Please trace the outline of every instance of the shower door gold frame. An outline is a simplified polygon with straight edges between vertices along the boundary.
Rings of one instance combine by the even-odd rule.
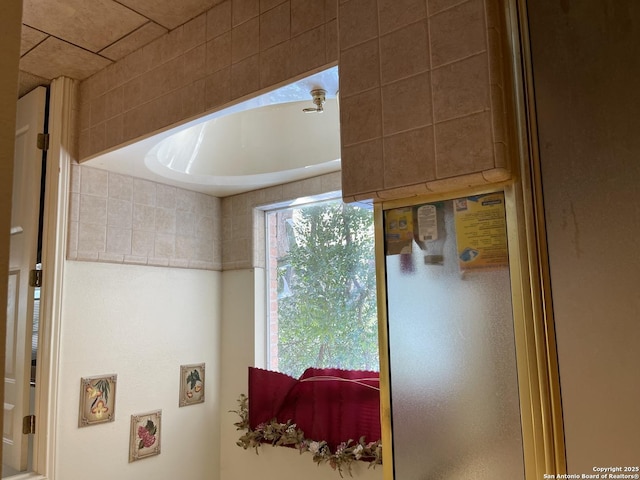
[[[507,22],[510,31],[509,44],[512,65],[514,109],[513,123],[515,131],[516,147],[512,153],[517,160],[513,166],[515,173],[512,182],[400,200],[382,202],[374,204],[380,360],[382,437],[384,448],[383,474],[385,480],[394,479],[389,352],[383,219],[383,210],[503,190],[505,197],[511,288],[524,458],[525,476],[526,480],[538,480],[546,474],[566,474],[566,462],[556,341],[551,300],[551,293],[537,137],[532,69],[526,9],[526,0],[508,0],[504,3]]]

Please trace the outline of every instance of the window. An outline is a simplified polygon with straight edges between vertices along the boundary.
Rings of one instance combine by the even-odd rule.
[[[373,210],[367,206],[343,203],[339,198],[274,210],[267,212],[268,290],[268,367],[298,378],[307,367],[377,371],[379,367],[377,325],[373,220]]]

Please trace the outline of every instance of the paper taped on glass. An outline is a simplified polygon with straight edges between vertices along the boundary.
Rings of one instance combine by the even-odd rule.
[[[504,194],[500,192],[463,198],[454,200],[454,208],[457,248],[459,263],[462,270],[502,267],[508,266],[508,252],[505,213]]]
[[[404,207],[385,211],[385,231],[386,253],[388,255],[404,254],[412,252],[412,244],[414,236],[414,232],[413,211],[412,207]]]

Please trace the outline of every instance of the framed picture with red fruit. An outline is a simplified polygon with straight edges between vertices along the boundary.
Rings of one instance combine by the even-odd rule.
[[[130,444],[129,453],[129,462],[132,462],[160,454],[161,448],[161,424],[162,410],[156,410],[149,412],[131,416]]]
[[[205,402],[205,366],[204,362],[199,364],[184,365],[180,366],[180,391],[179,406],[181,407]]]
[[[112,374],[108,375],[81,378],[79,416],[79,427],[84,427],[107,422],[111,422],[115,420],[116,381],[118,375]]]

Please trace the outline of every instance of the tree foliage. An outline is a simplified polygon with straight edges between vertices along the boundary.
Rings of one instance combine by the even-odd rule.
[[[281,280],[287,280],[288,292],[278,300],[279,370],[298,377],[307,367],[378,370],[377,318],[373,226],[373,218],[371,210],[337,201],[297,208],[292,216],[288,255],[279,260]]]

